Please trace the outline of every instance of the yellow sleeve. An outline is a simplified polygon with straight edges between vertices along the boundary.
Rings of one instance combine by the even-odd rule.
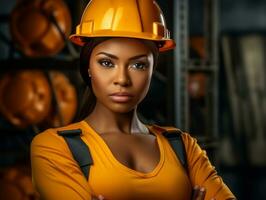
[[[229,188],[225,185],[221,177],[217,173],[214,166],[212,166],[206,154],[206,151],[202,150],[197,143],[196,139],[191,137],[189,134],[185,133],[181,135],[185,146],[187,156],[188,168],[190,179],[193,186],[198,185],[207,189],[205,199],[208,200],[213,197],[217,200],[223,200],[236,199],[232,193]]]
[[[91,195],[92,193],[87,181],[83,175],[77,163],[73,158],[71,153],[66,143],[62,137],[57,135],[56,130],[50,129],[36,136],[33,140],[31,144],[31,159],[33,182],[34,186],[41,196],[41,200],[57,200],[61,199],[68,200],[91,200]]]

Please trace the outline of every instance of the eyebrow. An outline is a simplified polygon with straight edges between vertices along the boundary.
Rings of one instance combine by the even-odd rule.
[[[100,52],[95,55],[97,55],[102,54],[114,59],[118,60],[119,58],[116,56],[112,54],[104,52]],[[137,55],[130,58],[129,59],[129,60],[133,60],[143,57],[147,57],[147,55],[145,54],[140,54],[142,55]]]

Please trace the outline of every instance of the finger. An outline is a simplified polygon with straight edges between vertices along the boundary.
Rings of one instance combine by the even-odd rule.
[[[197,197],[199,192],[200,188],[197,184],[196,186],[194,186],[192,193],[192,200],[196,200]]]
[[[106,200],[103,195],[94,196],[93,194],[92,199],[93,200]]]
[[[101,195],[99,195],[98,198],[100,200],[104,200],[105,198]]]
[[[206,192],[206,189],[203,187],[200,188],[197,198],[195,199],[198,200],[204,200]]]

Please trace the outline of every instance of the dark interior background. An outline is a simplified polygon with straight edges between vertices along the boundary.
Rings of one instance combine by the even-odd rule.
[[[222,0],[218,2],[218,25],[219,73],[219,103],[216,105],[218,109],[218,131],[219,135],[215,155],[215,161],[218,171],[229,186],[238,199],[266,199],[265,191],[266,185],[266,164],[256,165],[249,161],[247,147],[250,141],[241,133],[236,133],[234,129],[233,116],[233,112],[230,106],[230,95],[228,89],[228,85],[222,46],[222,40],[223,36],[230,36],[237,38],[242,36],[255,35],[264,39],[266,49],[266,0]],[[83,85],[77,72],[78,61],[69,62],[66,58],[69,52],[66,48],[52,58],[40,60],[32,60],[24,59],[15,49],[13,60],[9,59],[11,37],[9,29],[9,16],[16,3],[16,0],[0,0],[0,77],[10,70],[31,69],[49,70],[56,69],[66,74],[75,86],[78,93],[79,100],[81,101],[84,85]],[[143,120],[148,123],[155,123],[163,125],[174,125],[176,114],[174,111],[175,102],[172,95],[174,78],[172,74],[174,55],[172,51],[161,55],[158,66],[152,82],[151,89],[146,99],[140,106],[139,112]],[[17,163],[25,163],[29,164],[29,146],[32,139],[38,132],[35,127],[28,127],[24,129],[18,129],[10,124],[4,117],[0,115],[0,168],[4,169]],[[201,18],[204,14],[202,8],[203,1],[195,0],[189,0],[189,35],[203,35],[203,22]],[[173,35],[177,33],[173,32],[175,26],[173,17],[173,13],[178,11],[174,10],[174,1],[168,0],[157,0],[164,12],[167,24]],[[65,0],[71,12],[73,22],[72,28],[73,32],[76,24],[78,24],[83,9],[88,1],[76,0]],[[228,139],[231,149],[222,142],[224,138]],[[230,151],[234,154],[233,158],[227,158]],[[201,133],[191,133],[196,136]],[[232,159],[238,160],[232,163]],[[75,47],[77,52],[80,49]],[[263,52],[266,56],[266,50]],[[266,152],[259,152],[263,154]]]

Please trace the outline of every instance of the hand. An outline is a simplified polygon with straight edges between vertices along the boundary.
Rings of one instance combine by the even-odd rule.
[[[197,186],[197,185],[193,188],[192,199],[193,200],[204,200],[206,193],[206,189],[203,187]],[[215,198],[211,198],[210,200],[215,200]]]
[[[107,200],[101,195],[97,196],[92,196],[92,200]]]
[[[204,200],[204,198],[206,193],[206,189],[203,187],[201,187],[197,185],[193,188],[192,196],[192,200]]]

